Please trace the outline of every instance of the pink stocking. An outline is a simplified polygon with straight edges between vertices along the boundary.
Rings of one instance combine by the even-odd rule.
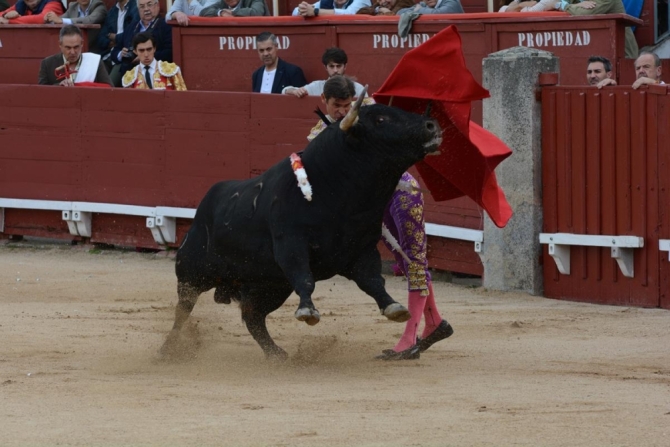
[[[433,291],[432,282],[428,282],[429,295],[427,298],[425,306],[423,310],[423,314],[425,319],[425,326],[421,337],[424,338],[431,334],[437,327],[441,322],[442,318],[437,308],[435,300]]]
[[[426,304],[426,297],[421,295],[421,290],[410,291],[408,295],[408,309],[411,315],[410,321],[408,320],[403,334],[396,346],[392,349],[397,352],[400,352],[405,350],[416,344],[416,339],[418,327]]]

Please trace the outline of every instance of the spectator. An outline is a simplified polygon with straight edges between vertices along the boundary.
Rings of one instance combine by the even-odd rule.
[[[334,47],[326,50],[322,57],[322,61],[328,74],[328,78],[337,75],[345,75],[348,59],[346,53],[340,48]],[[323,92],[323,87],[327,80],[316,80],[302,87],[295,87],[291,86],[283,88],[282,93],[292,95],[299,97],[310,96],[320,96]],[[362,93],[364,88],[361,84],[355,82],[356,98]]]
[[[550,11],[559,9],[562,1],[558,0],[522,1],[514,0],[513,1],[501,7],[498,12],[535,12]]]
[[[270,16],[269,8],[264,0],[219,0],[201,11],[200,16],[207,17],[229,17],[266,16]]]
[[[346,9],[354,0],[324,0],[323,2],[319,1],[310,5],[315,8],[321,11],[328,9]],[[297,16],[301,15],[300,13],[299,6],[296,6],[292,13],[293,16]]]
[[[7,0],[0,0],[0,11],[3,11],[9,8],[9,4]]]
[[[414,0],[377,0],[373,6],[361,8],[356,14],[379,15],[395,15],[402,9],[409,8],[415,5]]]
[[[652,52],[647,51],[643,51],[635,62],[636,80],[632,85],[632,89],[638,89],[641,85],[658,84],[665,84],[661,79],[661,71],[662,73],[661,61],[658,55]],[[605,78],[597,84],[598,88],[609,85],[616,86],[617,84],[615,80],[610,78]]]
[[[141,89],[171,90],[182,91],[187,91],[179,66],[173,63],[155,60],[155,54],[156,50],[155,43],[155,39],[152,34],[148,32],[144,32],[136,35],[133,39],[132,44],[139,59],[139,64],[124,74],[122,81],[123,87]]]
[[[59,36],[60,53],[48,57],[42,60],[39,73],[38,83],[42,85],[58,85],[70,87],[78,83],[89,82],[103,83],[112,85],[111,80],[101,60],[100,55],[88,52],[82,54],[83,42],[83,36],[80,30],[74,25],[66,25],[61,28]]]
[[[44,23],[61,24],[74,24],[78,25],[85,24],[103,24],[105,20],[107,13],[106,7],[102,0],[78,0],[70,3],[64,14],[60,16],[53,12],[47,13],[44,18]],[[97,44],[97,38],[99,34],[99,29],[88,29],[88,51],[96,53],[101,53],[100,49]]]
[[[252,75],[252,91],[263,93],[274,93],[278,94],[282,92],[283,88],[290,85],[300,87],[304,86],[307,82],[301,68],[297,66],[284,61],[277,56],[278,45],[276,36],[269,32],[262,32],[256,38],[256,44],[260,58],[264,65],[255,71]]]
[[[121,40],[124,29],[130,29],[133,22],[139,21],[139,17],[135,0],[120,0],[109,11],[105,21],[99,33],[97,43],[103,57],[103,61],[108,71],[112,70],[113,65],[119,62],[110,57],[113,50],[117,42],[117,35]]]
[[[596,86],[600,88],[605,85],[611,85],[608,83],[603,84],[603,81],[608,80],[614,81],[612,78],[612,67],[611,63],[607,58],[600,56],[593,56],[588,59],[587,72],[587,82],[592,86]],[[615,81],[613,85],[617,85]]]
[[[313,17],[321,15],[352,15],[357,13],[362,8],[371,6],[370,0],[354,0],[350,2],[347,2],[348,6],[341,8],[326,8],[326,0],[324,0],[323,6],[325,7],[321,8],[321,3],[320,1],[314,4],[303,1],[298,5],[298,15],[305,17]]]
[[[444,14],[465,13],[459,0],[425,0],[411,7],[403,9],[397,12],[397,15],[401,15],[405,13],[410,12],[421,14]]]
[[[114,66],[110,74],[115,86],[121,86],[121,78],[125,73],[138,63],[138,58],[133,51],[132,44],[132,40],[138,33],[148,31],[154,36],[156,48],[156,52],[155,57],[159,60],[168,62],[172,62],[172,32],[171,28],[159,14],[160,10],[160,6],[157,0],[137,0],[137,6],[139,13],[139,20],[133,23],[128,29],[124,29],[121,42],[117,38],[117,43],[115,47],[112,51],[111,56],[118,64]]]
[[[166,14],[166,20],[176,20],[180,26],[188,26],[188,16],[199,16],[204,7],[208,7],[216,2],[216,0],[176,0]]]
[[[18,0],[15,5],[11,6],[0,14],[0,24],[40,24],[44,23],[44,18],[49,12],[53,12],[58,15],[63,14],[64,10],[60,0]]]
[[[572,15],[618,14],[625,14],[625,10],[623,5],[622,0],[587,0],[571,4],[574,0],[567,1],[562,0],[560,9],[565,11]],[[639,49],[632,30],[630,27],[625,27],[625,58],[637,58]]]

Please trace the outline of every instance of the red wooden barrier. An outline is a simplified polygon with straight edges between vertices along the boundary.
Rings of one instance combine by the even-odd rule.
[[[653,86],[636,91],[622,86],[604,90],[572,87],[546,87],[542,91],[543,139],[543,183],[544,231],[548,233],[569,233],[599,235],[632,235],[644,238],[644,248],[634,250],[634,278],[623,277],[608,248],[572,246],[571,275],[561,275],[544,247],[544,296],[566,299],[613,304],[670,308],[670,269],[667,252],[659,252],[658,239],[670,239],[670,221],[668,210],[670,203],[670,184],[667,173],[670,162],[670,141],[667,124],[670,120],[670,97],[666,86]]]
[[[251,90],[251,73],[261,65],[256,51],[254,37],[262,31],[273,31],[280,39],[280,57],[303,68],[308,80],[324,79],[325,71],[320,61],[323,51],[330,46],[339,46],[349,54],[348,73],[357,77],[361,83],[369,83],[372,93],[378,88],[403,54],[447,26],[453,24],[457,26],[463,40],[463,49],[468,67],[481,82],[482,59],[493,52],[519,45],[551,51],[561,58],[561,84],[580,85],[585,83],[585,69],[587,57],[596,54],[606,56],[615,64],[624,57],[623,26],[639,22],[625,15],[607,15],[572,17],[560,12],[544,13],[466,14],[424,16],[415,21],[409,39],[403,40],[397,36],[397,17],[341,16],[306,20],[300,17],[221,19],[198,19],[187,27],[173,26],[174,59],[182,68],[188,85],[195,90],[246,91]]]
[[[59,43],[59,34],[61,25],[0,25],[0,80],[0,84],[37,84],[40,65],[41,61],[46,57],[60,52]],[[84,38],[84,51],[87,51],[88,43],[87,33],[89,29],[99,29],[101,25],[80,25]]]
[[[0,198],[9,198],[195,208],[211,184],[224,179],[243,179],[260,174],[290,153],[304,148],[308,132],[318,119],[312,111],[318,103],[317,99],[298,100],[294,97],[245,93],[195,92],[174,92],[0,85],[3,109],[0,119]],[[96,214],[92,220],[92,242],[157,248],[143,217],[114,214]],[[73,239],[59,211],[37,211],[5,208],[4,234],[33,235]],[[482,274],[481,264],[472,244],[429,236],[429,259],[433,267],[467,273]],[[473,219],[456,219],[449,214],[463,206],[463,199],[436,204],[428,199],[426,218],[428,222],[448,225],[473,223]],[[186,219],[178,219],[177,247],[190,222]]]

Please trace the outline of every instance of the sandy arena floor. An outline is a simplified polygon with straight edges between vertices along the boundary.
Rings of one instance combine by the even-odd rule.
[[[244,326],[236,305],[215,305],[211,293],[201,296],[188,329],[194,356],[173,362],[158,361],[157,351],[172,325],[176,291],[173,260],[161,255],[15,243],[0,246],[0,446],[67,445],[224,446],[670,446],[670,311],[602,306],[557,301],[441,283],[434,284],[440,308],[455,328],[455,336],[432,347],[417,361],[386,363],[372,360],[382,349],[392,347],[404,325],[385,321],[371,299],[342,277],[319,283],[314,299],[323,319],[313,328],[292,318],[298,299],[293,295],[284,307],[269,317],[269,331],[292,358],[285,364],[268,363]],[[406,285],[400,278],[388,278],[389,292],[404,304]]]

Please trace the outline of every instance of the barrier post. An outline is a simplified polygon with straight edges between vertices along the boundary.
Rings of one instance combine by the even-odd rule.
[[[484,242],[481,257],[484,269],[483,287],[494,290],[512,290],[523,291],[535,295],[542,295],[543,277],[539,236],[542,229],[542,194],[541,121],[541,104],[536,95],[539,85],[538,80],[541,73],[559,73],[559,59],[549,52],[523,47],[516,47],[491,54],[483,60],[483,85],[490,91],[491,97],[483,101],[483,126],[496,135],[512,149],[513,155],[498,166],[496,176],[514,212],[513,216],[504,229],[497,228],[488,217],[484,217]]]

